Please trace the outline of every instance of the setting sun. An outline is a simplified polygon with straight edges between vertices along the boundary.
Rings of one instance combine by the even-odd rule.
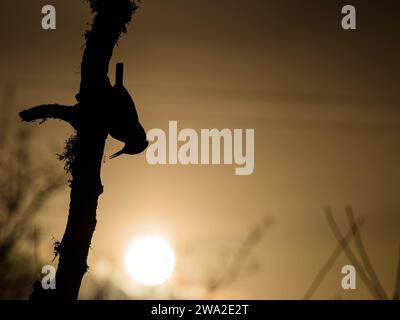
[[[175,267],[175,262],[176,260],[174,251],[167,241],[157,236],[147,236],[131,242],[133,243],[128,248],[125,257],[125,267],[128,273],[134,280],[143,285],[154,286],[164,283],[171,275]]]

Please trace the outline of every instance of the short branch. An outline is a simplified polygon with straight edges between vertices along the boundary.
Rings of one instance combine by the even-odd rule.
[[[22,121],[30,122],[37,120],[46,120],[50,118],[55,119],[61,120],[65,121],[69,123],[73,126],[74,118],[74,109],[72,106],[68,106],[55,104],[49,104],[47,105],[40,105],[23,111],[19,114]]]

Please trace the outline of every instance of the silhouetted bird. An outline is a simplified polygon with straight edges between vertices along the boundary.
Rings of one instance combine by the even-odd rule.
[[[127,154],[134,155],[142,152],[147,148],[148,144],[145,131],[141,124],[140,124],[135,105],[132,98],[125,87],[123,85],[123,64],[118,62],[116,70],[116,82],[112,90],[112,101],[113,107],[110,112],[107,121],[109,125],[109,134],[114,138],[125,143],[124,147],[119,151],[110,156],[110,159],[114,158],[123,154]]]

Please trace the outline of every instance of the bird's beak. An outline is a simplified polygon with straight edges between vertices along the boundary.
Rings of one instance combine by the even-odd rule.
[[[119,151],[115,153],[108,158],[111,159],[112,159],[117,157],[123,154],[123,151]]]

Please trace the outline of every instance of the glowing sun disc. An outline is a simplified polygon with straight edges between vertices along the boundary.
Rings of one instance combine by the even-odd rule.
[[[125,266],[128,273],[134,280],[143,285],[150,286],[155,286],[164,283],[172,274],[175,267],[176,259],[174,251],[167,241],[157,236],[147,236],[134,241],[129,247],[125,256]]]

